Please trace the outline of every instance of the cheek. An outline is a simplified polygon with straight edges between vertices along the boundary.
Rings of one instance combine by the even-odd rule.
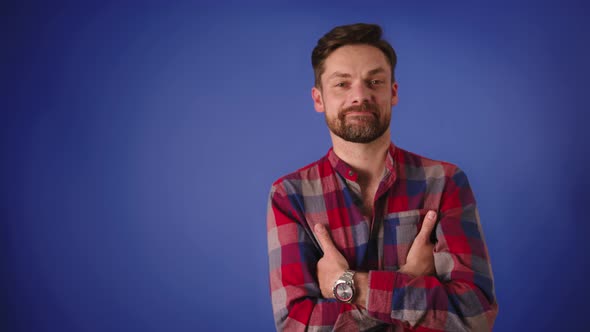
[[[379,104],[389,108],[394,104],[393,100],[393,96],[390,94],[385,94],[387,95],[383,95],[378,101]]]
[[[341,98],[332,94],[333,95],[326,95],[323,100],[326,111],[331,112],[336,112],[343,107],[345,101]]]
[[[344,102],[348,96],[348,92],[344,90],[333,89],[330,90],[326,91],[324,95],[324,100],[328,102],[329,103],[335,103]]]

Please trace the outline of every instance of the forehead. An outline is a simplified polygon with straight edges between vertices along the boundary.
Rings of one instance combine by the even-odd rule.
[[[353,75],[358,74],[362,74],[380,67],[389,72],[391,71],[391,67],[384,53],[379,49],[373,46],[367,45],[346,45],[337,49],[328,56],[324,63],[324,72],[322,76],[328,76],[336,71]]]

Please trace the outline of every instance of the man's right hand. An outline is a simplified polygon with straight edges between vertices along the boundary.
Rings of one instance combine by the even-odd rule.
[[[405,265],[401,266],[398,272],[410,275],[414,277],[420,276],[433,275],[435,274],[435,269],[433,252],[434,244],[431,243],[430,236],[436,224],[436,212],[431,210],[426,215],[420,231],[416,237],[408,253]]]

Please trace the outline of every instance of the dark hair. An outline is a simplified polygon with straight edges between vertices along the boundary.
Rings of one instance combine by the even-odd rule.
[[[343,46],[347,45],[364,44],[376,47],[382,51],[391,66],[392,81],[396,81],[394,73],[397,61],[397,56],[392,46],[386,40],[382,39],[382,30],[379,25],[373,24],[358,23],[356,24],[346,25],[335,27],[318,40],[317,44],[312,53],[311,59],[314,72],[316,87],[321,87],[321,76],[325,70],[324,65],[326,58],[337,49]]]

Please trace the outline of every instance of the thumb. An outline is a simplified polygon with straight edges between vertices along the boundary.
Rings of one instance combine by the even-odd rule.
[[[319,241],[321,247],[324,252],[324,255],[328,254],[334,251],[335,250],[337,250],[334,245],[330,236],[329,232],[323,224],[316,224],[314,227],[314,232],[318,241]]]
[[[436,222],[437,217],[436,219],[437,214],[435,211],[431,210],[426,214],[421,229],[418,235],[417,236],[421,241],[425,242],[429,242],[430,236],[434,229]]]

